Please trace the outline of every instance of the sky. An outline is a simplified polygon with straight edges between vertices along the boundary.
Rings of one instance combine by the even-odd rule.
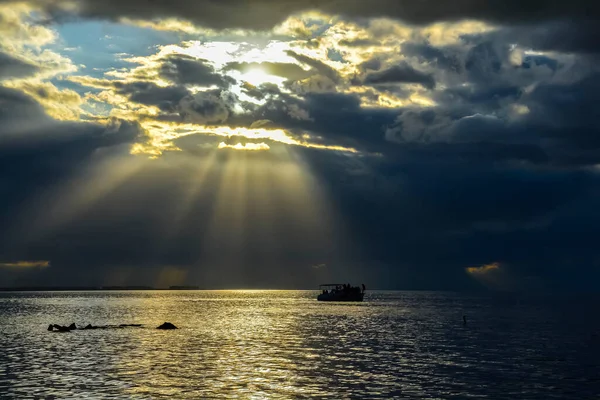
[[[151,0],[0,0],[0,286],[193,285],[209,288],[311,288],[328,280],[367,284],[367,288],[398,289],[525,291],[597,290],[600,286],[600,130],[597,119],[600,101],[600,6],[593,1],[517,0],[490,1],[328,0]]]

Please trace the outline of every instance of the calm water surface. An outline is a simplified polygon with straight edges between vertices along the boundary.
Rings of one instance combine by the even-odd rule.
[[[599,298],[591,296],[551,297],[477,296],[446,293],[412,292],[369,292],[364,303],[350,304],[317,303],[311,291],[117,291],[113,292],[54,292],[0,293],[0,399],[55,398],[173,398],[299,398],[518,399],[600,399],[600,343]],[[144,328],[75,331],[63,334],[46,332],[48,323],[71,324],[83,325],[142,323]],[[182,329],[162,332],[153,328],[168,320]],[[468,315],[468,324],[463,327],[462,314]]]

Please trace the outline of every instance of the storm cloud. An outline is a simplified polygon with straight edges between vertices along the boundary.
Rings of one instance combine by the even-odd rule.
[[[0,80],[7,78],[22,77],[35,74],[39,70],[36,66],[24,61],[15,58],[7,54],[0,52]]]
[[[381,17],[396,18],[409,23],[423,24],[441,21],[454,21],[464,19],[478,19],[496,23],[509,24],[579,18],[591,19],[600,17],[600,8],[596,3],[585,0],[561,1],[557,0],[509,1],[489,1],[483,3],[477,0],[462,0],[449,3],[430,0],[417,2],[409,0],[374,0],[367,3],[360,0],[308,2],[301,0],[287,1],[284,6],[275,0],[258,0],[252,1],[236,0],[218,4],[210,1],[172,0],[156,0],[150,3],[139,0],[110,0],[98,4],[92,1],[80,0],[75,2],[77,14],[87,17],[115,19],[122,17],[149,19],[164,17],[177,17],[191,20],[202,25],[217,28],[235,27],[261,29],[270,28],[292,14],[304,11],[317,10],[331,14],[357,18],[376,18]],[[47,8],[59,16],[67,10],[59,8],[62,2],[37,0],[38,4]],[[2,0],[9,3],[13,0]]]
[[[221,87],[226,87],[234,80],[216,73],[213,67],[208,64],[205,60],[199,60],[192,57],[180,55],[172,55],[163,59],[159,74],[164,78],[173,81],[174,83],[183,85],[188,84],[193,84],[203,86],[210,86],[215,85]]]
[[[394,66],[387,69],[367,74],[362,83],[373,85],[395,83],[415,83],[420,84],[427,88],[432,89],[435,87],[435,81],[432,75],[421,72],[416,70],[407,64],[403,64]]]
[[[523,289],[597,289],[600,267],[594,240],[600,233],[600,132],[596,119],[600,93],[600,69],[597,64],[599,7],[590,1],[370,1],[275,2],[266,0],[221,2],[172,0],[80,2],[30,1],[41,23],[0,41],[0,226],[0,265],[29,265],[33,268],[0,268],[0,279],[8,284],[155,284],[161,269],[176,268],[186,271],[186,279],[212,287],[309,287],[322,278],[365,281],[369,287],[423,289],[473,289],[482,287],[474,275],[497,271]],[[127,25],[109,24],[101,65],[116,65],[96,71],[93,58],[79,52],[76,36],[62,31],[66,20],[90,30],[90,21],[124,21]],[[74,53],[73,67],[42,77],[43,59],[61,60]],[[131,31],[143,35],[153,28],[161,43],[136,49],[130,42]],[[170,32],[167,17],[190,21],[192,34]],[[128,44],[132,54],[115,53],[111,41]],[[23,36],[38,34],[44,25],[47,37],[20,44]],[[65,47],[52,42],[54,36],[64,35]],[[323,17],[303,11],[320,11],[336,18]]]

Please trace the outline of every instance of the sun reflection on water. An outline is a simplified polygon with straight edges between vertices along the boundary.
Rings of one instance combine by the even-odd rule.
[[[0,398],[130,398],[134,399],[291,398],[413,398],[428,399],[451,398],[593,398],[597,393],[597,348],[589,345],[589,331],[600,328],[593,316],[598,300],[586,299],[584,303],[564,303],[562,299],[522,297],[517,305],[512,299],[439,292],[370,292],[368,302],[356,304],[325,304],[315,301],[316,291],[229,290],[225,291],[179,291],[0,293]],[[75,331],[67,334],[46,332],[46,325],[52,322],[86,324],[141,323],[145,327],[137,328]],[[160,331],[153,328],[166,320],[181,328],[173,331]],[[469,326],[462,326],[462,312],[469,314]],[[512,385],[498,385],[498,379]]]
[[[280,396],[292,396],[298,393],[298,366],[295,358],[303,356],[302,341],[295,326],[298,322],[296,316],[272,301],[285,291],[246,290],[222,290],[205,292],[209,295],[199,301],[184,294],[173,299],[166,296],[158,302],[156,298],[147,298],[147,311],[176,320],[175,315],[168,315],[179,303],[190,306],[196,306],[206,302],[205,307],[195,307],[198,313],[192,326],[179,321],[180,330],[168,332],[157,331],[139,338],[134,351],[145,355],[142,360],[124,357],[124,370],[139,369],[142,362],[145,374],[135,375],[135,380],[127,392],[135,396],[163,396],[186,397],[191,393],[204,398],[212,398],[229,395],[239,398],[267,398],[276,393]],[[189,372],[183,377],[182,369]],[[164,347],[165,339],[169,344]]]

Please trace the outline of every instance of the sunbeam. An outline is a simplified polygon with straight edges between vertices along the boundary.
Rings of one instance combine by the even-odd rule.
[[[31,212],[23,212],[23,219],[19,221],[20,233],[29,240],[39,239],[44,236],[51,235],[53,231],[60,229],[87,211],[91,210],[102,198],[108,196],[119,187],[124,185],[139,172],[143,170],[148,160],[140,157],[135,158],[119,155],[103,158],[87,164],[81,173],[69,177],[64,183],[49,187],[47,191],[34,199],[23,208]],[[42,202],[45,207],[39,207]]]
[[[206,250],[198,264],[218,264],[221,277],[225,268],[229,279],[239,280],[240,284],[250,284],[258,279],[259,272],[252,266],[258,264],[273,265],[294,264],[287,270],[269,272],[279,278],[290,279],[293,271],[303,265],[307,268],[319,260],[314,258],[316,253],[325,256],[332,241],[331,218],[325,206],[327,202],[315,179],[309,176],[307,171],[283,149],[271,152],[267,156],[251,152],[241,152],[229,149],[220,150],[219,158],[223,171],[219,179],[217,193],[214,198],[215,205],[200,244]],[[262,277],[270,281],[274,277]]]
[[[200,196],[205,196],[204,192],[206,189],[204,185],[209,177],[214,174],[216,168],[221,168],[217,164],[217,154],[218,150],[214,149],[207,154],[200,158],[195,156],[185,157],[178,164],[183,174],[190,174],[190,176],[186,176],[187,185],[183,188],[183,192],[178,199],[177,204],[174,205],[173,216],[170,225],[165,233],[165,243],[167,243],[179,234],[183,228],[182,224],[189,216],[191,210]]]

